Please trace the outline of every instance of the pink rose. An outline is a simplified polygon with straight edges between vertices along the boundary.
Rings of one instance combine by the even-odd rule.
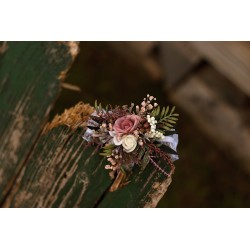
[[[117,119],[113,127],[114,131],[118,134],[126,134],[132,132],[137,129],[138,125],[141,120],[141,118],[139,116],[135,115],[128,115]]]

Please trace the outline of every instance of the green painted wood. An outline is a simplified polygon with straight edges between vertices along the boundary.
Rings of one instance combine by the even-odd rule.
[[[107,172],[103,167],[102,162],[102,158],[94,151],[92,147],[87,147],[85,142],[78,133],[72,133],[69,128],[62,126],[53,129],[43,136],[41,136],[17,181],[4,206],[11,207],[95,207],[102,196],[111,184],[111,180]]]
[[[39,135],[51,108],[60,91],[60,79],[65,73],[73,61],[75,52],[72,48],[71,43],[48,42],[5,42],[0,44],[0,139],[0,202],[5,197],[17,175],[21,169],[35,142]]]
[[[107,192],[103,198],[98,205],[98,207],[103,208],[113,207],[116,208],[139,208],[143,207],[150,208],[156,207],[158,203],[163,196],[167,190],[171,182],[171,177],[168,178],[156,169],[152,164],[149,164],[141,171],[137,165],[135,170],[132,176],[131,181],[124,187],[113,192]],[[164,168],[163,164],[160,165]]]
[[[157,171],[154,167],[149,164],[145,169],[135,168],[131,181],[128,185],[114,192],[109,192],[109,189],[113,182],[109,176],[108,171],[103,168],[105,164],[102,157],[96,152],[93,147],[86,147],[86,143],[81,137],[84,131],[73,132],[68,128],[64,126],[60,126],[51,130],[47,134],[40,137],[23,170],[19,176],[9,196],[4,205],[6,207],[155,207],[165,192],[171,181]]]

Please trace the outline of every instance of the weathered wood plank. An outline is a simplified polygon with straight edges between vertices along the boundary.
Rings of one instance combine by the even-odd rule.
[[[103,158],[97,154],[92,147],[85,147],[86,143],[81,137],[84,131],[73,132],[68,128],[64,126],[60,126],[49,131],[47,135],[41,136],[27,162],[26,167],[22,171],[4,205],[6,207],[155,207],[166,191],[171,181],[156,170],[152,165],[148,165],[143,171],[137,168],[133,174],[131,182],[126,186],[112,193],[108,191],[112,184],[112,180],[109,176],[108,171],[104,169],[104,165]]]
[[[77,53],[78,48],[76,43],[40,42],[6,42],[1,44],[0,57],[0,114],[1,112],[0,130],[0,201],[4,198],[25,161],[39,134],[49,112],[60,90],[60,81],[64,76]]]
[[[130,183],[126,186],[114,192],[107,192],[103,199],[102,199],[98,205],[98,207],[102,207],[102,208],[111,206],[115,208],[138,208],[143,207],[148,208],[152,208],[156,207],[158,203],[163,196],[166,192],[168,188],[171,183],[171,177],[166,178],[163,174],[156,170],[152,164],[148,164],[146,168],[141,171],[138,169],[136,170],[132,179]]]
[[[191,45],[205,58],[210,62],[223,74],[229,79],[240,89],[246,94],[250,97],[250,85],[249,81],[250,77],[250,42],[191,42]]]
[[[184,79],[181,85],[173,91],[170,95],[173,101],[187,112],[207,134],[221,149],[223,151],[231,157],[237,158],[238,162],[242,164],[249,173],[250,171],[250,156],[249,152],[250,146],[250,129],[249,122],[244,115],[236,105],[232,105],[231,99],[234,97],[232,93],[225,97],[225,91],[218,91],[218,88],[224,80],[224,85],[230,86],[231,83],[212,68],[207,65],[205,65],[191,75]],[[238,95],[237,91],[235,91],[234,96]]]
[[[78,133],[72,133],[70,128],[63,126],[53,129],[39,139],[33,152],[18,179],[4,206],[19,207],[94,207],[105,191],[109,188],[111,181],[109,176],[102,166],[102,159],[92,148],[86,148],[86,143]]]
[[[65,75],[65,71],[71,64],[75,50],[74,44],[50,43],[8,43],[1,46],[4,56],[0,58],[0,64],[3,66],[0,71],[1,82],[0,89],[1,98],[0,102],[2,111],[6,118],[0,128],[7,134],[2,136],[3,140],[1,147],[1,159],[3,163],[0,168],[3,176],[1,186],[3,191],[1,195],[3,207],[155,207],[160,199],[166,191],[171,182],[171,178],[167,179],[151,165],[142,170],[136,166],[131,182],[125,187],[113,193],[109,193],[113,182],[104,167],[103,158],[91,147],[86,147],[86,143],[81,137],[86,126],[86,116],[93,112],[92,108],[87,108],[85,114],[81,105],[67,111],[65,116],[57,117],[47,128],[47,134],[40,134],[52,103],[60,91],[59,80]],[[15,141],[16,149],[8,139],[13,137]],[[14,155],[10,161],[9,151]],[[6,72],[10,72],[5,78]],[[12,68],[16,63],[16,67]]]

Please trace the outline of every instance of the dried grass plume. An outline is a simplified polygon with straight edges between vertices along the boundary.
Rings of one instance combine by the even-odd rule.
[[[45,133],[54,128],[63,125],[65,125],[69,127],[73,130],[75,130],[80,127],[85,128],[87,124],[90,115],[94,112],[94,108],[88,104],[82,103],[84,102],[79,102],[78,104],[71,108],[67,109],[60,115],[56,115],[53,120],[49,123],[47,123],[45,127],[43,132]]]

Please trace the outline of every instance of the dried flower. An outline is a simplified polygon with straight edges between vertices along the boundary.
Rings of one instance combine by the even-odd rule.
[[[131,135],[126,135],[124,136],[123,137],[123,141],[122,145],[124,149],[125,152],[128,153],[133,152],[137,145],[137,138],[135,136]]]
[[[147,108],[148,110],[152,110],[153,109],[153,105],[151,104],[149,104]]]
[[[134,111],[134,104],[121,106],[117,106],[113,109],[110,104],[105,111],[101,106],[96,104],[96,111],[91,117],[88,123],[88,128],[83,137],[84,139],[93,144],[94,143],[101,147],[103,152],[99,153],[107,158],[108,163],[104,168],[109,169],[115,173],[118,173],[122,170],[129,171],[134,164],[142,165],[146,162],[151,162],[159,171],[168,176],[173,173],[174,167],[172,160],[178,159],[175,152],[178,141],[178,135],[174,134],[174,125],[177,119],[178,114],[174,113],[174,108],[170,109],[169,107],[161,109],[155,101],[157,99],[149,95],[142,101],[141,106],[136,105]],[[164,159],[171,168],[169,172],[161,168],[157,162],[158,158]],[[162,144],[166,147],[171,154],[167,154],[160,148]],[[170,131],[173,135],[168,136],[164,133]]]
[[[141,109],[142,114],[143,113],[147,110],[143,107]]]
[[[132,132],[137,129],[138,125],[141,120],[141,118],[137,115],[129,115],[119,118],[116,120],[114,125],[113,128],[116,133],[121,135],[126,134]]]

